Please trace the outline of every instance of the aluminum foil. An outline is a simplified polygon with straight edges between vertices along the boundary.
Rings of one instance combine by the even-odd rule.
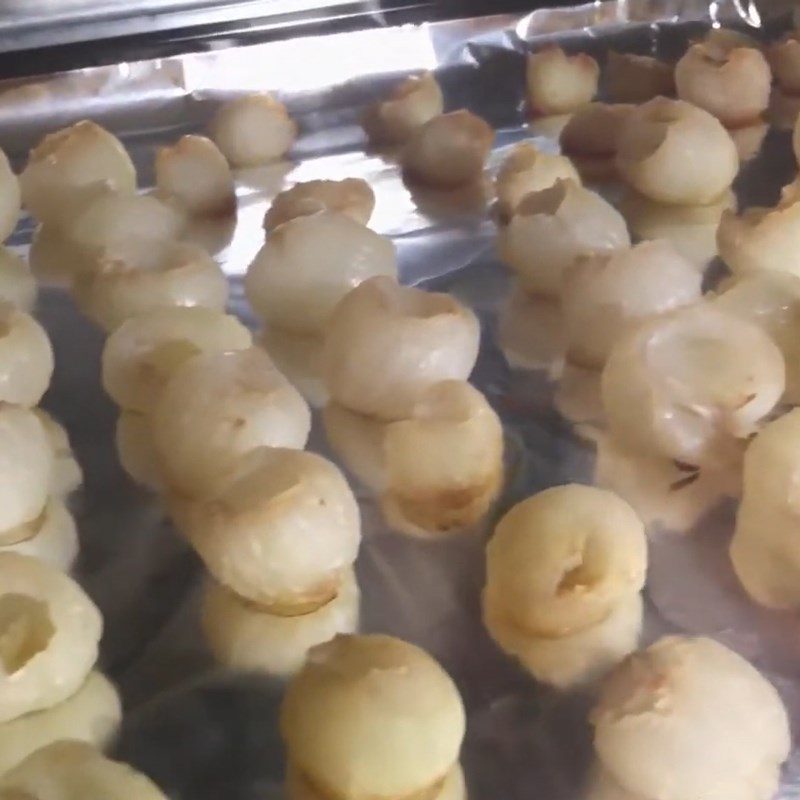
[[[523,52],[555,38],[602,56],[608,48],[675,55],[702,26],[727,21],[779,30],[788,18],[768,19],[764,8],[737,0],[706,5],[690,0],[624,0],[569,9],[538,11],[524,18],[500,17],[309,38],[87,70],[0,87],[0,141],[19,165],[29,147],[45,132],[86,116],[95,118],[123,136],[139,168],[143,188],[150,184],[154,148],[186,132],[200,130],[221,99],[256,88],[277,90],[303,128],[290,162],[238,174],[239,218],[235,228],[197,230],[232,278],[232,308],[249,320],[239,279],[263,240],[261,222],[269,200],[284,186],[308,178],[361,176],[371,182],[378,199],[372,226],[397,242],[403,280],[454,293],[477,310],[485,332],[474,380],[500,412],[507,430],[508,482],[494,519],[518,499],[553,484],[591,480],[593,453],[553,408],[553,385],[544,372],[513,370],[497,345],[497,321],[509,293],[508,275],[495,256],[486,196],[422,194],[408,190],[391,161],[368,152],[357,121],[363,106],[381,96],[403,73],[435,68],[443,86],[448,108],[468,107],[488,119],[498,131],[492,169],[510,145],[526,137],[553,148],[554,140],[527,127],[523,107]],[[156,498],[134,487],[119,469],[112,444],[116,411],[98,384],[102,335],[83,319],[62,290],[46,289],[38,309],[55,345],[57,368],[45,405],[67,425],[86,475],[86,488],[76,503],[83,548],[77,576],[105,612],[106,626],[101,663],[123,691],[127,714],[116,753],[152,776],[173,798],[230,800],[280,797],[284,761],[275,723],[282,685],[265,677],[228,675],[214,667],[198,632],[197,601],[204,573],[196,555],[175,535]],[[365,538],[357,569],[363,595],[362,630],[389,632],[427,647],[455,677],[469,710],[463,759],[473,800],[580,800],[591,755],[591,733],[586,721],[590,692],[561,694],[538,685],[495,647],[480,624],[479,594],[483,581],[483,545],[493,520],[474,534],[431,545],[387,531],[369,491],[354,483],[362,508]],[[726,542],[732,531],[733,508],[721,507],[693,536],[657,535],[652,540],[644,643],[667,631],[701,632],[718,638],[752,660],[778,684],[797,726],[800,716],[800,618],[757,610],[739,589],[727,562]],[[795,171],[786,134],[771,132],[760,157],[746,167],[738,183],[741,203],[770,202]],[[796,750],[786,770],[781,800],[800,796],[800,763]],[[330,455],[318,420],[309,447]],[[24,251],[32,228],[24,220],[13,242]]]
[[[234,22],[247,26],[259,18],[267,25],[283,25],[288,20],[334,18],[341,14],[379,11],[377,0],[135,0],[0,0],[0,52],[22,51],[79,42],[90,42],[118,37],[159,33],[202,26],[229,25]]]

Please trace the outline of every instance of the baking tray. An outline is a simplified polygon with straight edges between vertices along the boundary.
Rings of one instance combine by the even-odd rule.
[[[19,167],[28,149],[44,132],[90,115],[123,137],[137,164],[143,189],[150,185],[154,148],[188,131],[201,130],[221,99],[257,88],[277,91],[303,129],[290,162],[238,174],[239,218],[234,230],[204,230],[232,282],[232,308],[251,323],[242,295],[241,276],[263,240],[261,222],[270,197],[289,183],[310,178],[360,176],[371,182],[378,200],[371,225],[397,242],[402,280],[453,293],[474,307],[483,322],[482,348],[474,379],[500,413],[508,435],[508,480],[497,514],[522,497],[553,484],[591,480],[593,452],[553,410],[553,385],[542,372],[513,371],[497,345],[497,320],[509,290],[508,276],[494,255],[494,227],[484,204],[468,197],[411,193],[391,162],[367,151],[357,121],[363,107],[384,93],[400,76],[421,69],[436,69],[450,110],[465,106],[485,117],[498,131],[492,170],[512,143],[535,134],[525,125],[523,72],[524,52],[556,39],[601,56],[608,48],[676,55],[693,34],[720,20],[779,31],[788,18],[771,19],[753,4],[633,0],[538,12],[523,18],[504,16],[316,37],[86,70],[0,86],[0,141]],[[213,666],[198,631],[197,600],[204,572],[197,558],[173,532],[156,498],[135,488],[119,469],[112,444],[116,411],[99,386],[100,333],[84,320],[60,289],[44,289],[37,309],[53,340],[58,366],[44,405],[67,425],[86,475],[86,487],[76,503],[83,549],[76,575],[99,604],[107,620],[101,662],[123,691],[127,714],[116,753],[152,776],[173,798],[250,800],[280,797],[283,760],[275,719],[282,686],[266,677],[228,675]],[[483,544],[493,520],[477,533],[439,543],[423,543],[386,531],[370,492],[354,483],[362,508],[365,537],[357,568],[363,594],[362,629],[398,635],[428,648],[455,677],[469,710],[464,759],[472,800],[579,800],[591,753],[587,693],[559,693],[539,686],[496,649],[480,624],[479,594],[483,581]],[[800,720],[800,620],[755,609],[738,587],[727,562],[726,541],[732,531],[733,507],[723,506],[691,537],[663,534],[652,538],[644,642],[668,631],[700,632],[718,638],[756,663],[779,686],[796,726]],[[744,169],[736,187],[743,204],[772,201],[795,171],[787,135],[772,131],[761,156]],[[796,749],[786,769],[781,800],[800,797],[800,760]],[[23,252],[30,238],[31,224],[24,219],[12,242]],[[309,447],[330,455],[317,419]]]

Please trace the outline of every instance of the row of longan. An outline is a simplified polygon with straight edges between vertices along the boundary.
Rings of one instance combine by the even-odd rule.
[[[109,337],[103,356],[104,387],[124,409],[118,439],[121,458],[142,482],[161,492],[176,526],[200,555],[211,574],[204,596],[203,621],[210,647],[218,659],[231,666],[286,674],[299,667],[309,646],[357,626],[359,593],[352,568],[361,538],[358,506],[340,471],[329,461],[304,450],[311,422],[308,405],[236,319],[201,307],[157,310],[128,320]],[[142,428],[131,433],[132,419]]]
[[[51,787],[57,774],[59,791],[66,797],[74,784],[108,792],[110,786],[127,798],[135,784],[141,798],[162,798],[146,779],[129,780],[132,774],[120,767],[106,773],[105,761],[94,747],[103,748],[114,738],[123,712],[115,686],[96,667],[103,618],[93,602],[67,574],[79,552],[76,525],[65,500],[82,482],[81,469],[73,455],[66,431],[45,411],[37,407],[50,382],[54,366],[52,346],[42,326],[30,315],[36,299],[36,284],[24,261],[3,247],[0,260],[0,450],[2,454],[0,560],[0,628],[0,792],[4,796],[38,794],[42,786]],[[2,238],[6,238],[16,225],[21,203],[19,185],[3,155]],[[150,793],[140,792],[147,784]]]
[[[353,567],[360,541],[359,508],[344,478],[332,463],[304,450],[311,424],[309,406],[261,348],[253,345],[248,332],[246,346],[197,352],[175,364],[151,408],[152,458],[173,520],[202,558],[210,573],[203,600],[202,623],[210,649],[219,662],[240,669],[255,669],[286,676],[298,669],[311,646],[358,627],[360,595]],[[223,106],[212,124],[212,135],[233,167],[253,166],[281,156],[291,144],[297,131],[282,105],[265,96],[249,96]],[[302,301],[304,289],[295,284],[313,280],[314,254],[295,266],[283,259],[288,272],[280,276],[282,252],[277,248],[273,276],[278,286],[278,306],[291,316]],[[268,228],[317,211],[296,191],[265,223]],[[348,243],[324,218],[317,227],[318,256]],[[341,206],[342,215],[371,201],[358,195],[358,184]],[[308,235],[302,228],[288,235],[285,250],[291,255]],[[346,286],[353,277],[332,273],[333,280]],[[356,262],[362,243],[356,243],[352,253]],[[363,262],[370,263],[372,252],[361,252]],[[320,181],[323,194],[331,186]],[[323,297],[318,313],[325,314]]]
[[[358,589],[350,566],[358,550],[358,509],[350,490],[331,463],[300,450],[308,437],[309,409],[262,352],[252,347],[231,353],[206,353],[186,359],[165,382],[153,409],[154,448],[171,513],[216,578],[205,599],[204,622],[212,649],[228,665],[287,673],[299,668],[309,648],[357,625]],[[281,720],[291,762],[288,787],[291,798],[327,796],[328,789],[345,798],[392,791],[446,800],[461,800],[465,793],[458,757],[465,724],[463,706],[453,683],[427,655],[407,644],[384,637],[339,637],[314,649],[288,691]],[[315,335],[347,288],[367,276],[348,275],[342,266],[373,270],[378,238],[342,222],[349,210],[360,222],[363,193],[357,183],[338,188],[323,182],[293,190],[275,203],[264,225],[279,234],[294,223],[296,234],[283,240],[260,277],[275,282],[267,293],[248,278],[248,292],[257,311],[266,310],[251,298],[253,291],[273,302],[264,315],[271,325]],[[318,270],[314,257],[344,252],[332,269]],[[380,755],[391,741],[392,769]],[[305,216],[319,236],[309,237]],[[381,738],[373,736],[376,719],[381,727]],[[409,737],[409,725],[415,725],[419,735]],[[321,708],[326,723],[318,725]],[[324,199],[317,206],[317,188]]]
[[[49,385],[54,366],[52,346],[44,329],[29,313],[5,302],[0,304],[0,491],[0,552],[16,552],[38,557],[65,571],[70,570],[78,554],[79,543],[75,524],[66,499],[82,483],[82,471],[72,452],[66,431],[53,417],[37,406]]]
[[[0,552],[11,551],[39,557],[65,571],[71,568],[78,552],[78,537],[74,521],[65,499],[82,481],[81,469],[72,454],[66,432],[49,414],[37,406],[49,386],[54,366],[53,351],[47,334],[32,315],[37,293],[35,280],[24,260],[3,245],[0,249],[0,415],[0,437],[2,441],[2,476],[0,483],[3,511],[0,515]],[[21,207],[20,182],[0,150],[0,238],[6,240],[16,227]]]
[[[364,180],[348,180],[303,182],[277,195],[266,215],[267,240],[248,270],[245,283],[248,299],[265,326],[262,340],[281,365],[285,353],[314,354],[316,385],[298,376],[297,383],[315,405],[323,405],[328,438],[353,473],[382,494],[385,514],[393,526],[421,535],[463,528],[483,517],[502,483],[502,427],[484,397],[466,382],[477,357],[480,327],[473,313],[451,296],[399,285],[394,244],[366,227],[374,206],[374,194]],[[432,75],[428,74],[404,82],[389,100],[369,110],[364,128],[379,141],[407,145],[421,129],[441,118],[441,91]],[[419,453],[427,454],[426,471],[419,468]],[[441,454],[450,452],[450,464]]]

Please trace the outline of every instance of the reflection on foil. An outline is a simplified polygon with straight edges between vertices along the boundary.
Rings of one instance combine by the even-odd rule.
[[[0,140],[18,164],[43,132],[89,115],[124,136],[145,187],[151,184],[155,148],[205,124],[222,98],[251,89],[278,89],[303,130],[290,162],[237,174],[239,218],[235,228],[196,226],[190,235],[214,251],[231,279],[231,308],[250,322],[240,277],[264,240],[263,219],[269,200],[288,185],[313,178],[363,177],[373,186],[377,203],[371,226],[396,241],[402,279],[452,293],[475,309],[483,324],[483,339],[474,381],[498,410],[506,430],[509,475],[496,515],[524,496],[553,484],[592,480],[596,452],[555,409],[552,371],[561,367],[563,343],[557,311],[544,305],[530,318],[523,312],[535,302],[513,293],[508,274],[496,258],[489,185],[467,196],[435,196],[404,184],[393,157],[367,151],[357,122],[362,110],[390,87],[400,73],[436,67],[449,109],[469,107],[499,131],[491,171],[509,146],[524,137],[553,150],[557,134],[546,126],[528,127],[523,110],[523,51],[555,36],[600,55],[609,48],[674,57],[713,18],[753,22],[750,8],[723,0],[711,7],[696,0],[622,0],[570,9],[537,11],[523,19],[502,17],[265,44],[46,77],[23,84],[0,84]],[[116,411],[99,386],[100,333],[82,320],[62,290],[43,291],[38,310],[55,343],[57,368],[45,405],[68,427],[87,479],[78,514],[84,547],[77,574],[107,618],[101,665],[120,683],[129,713],[117,752],[153,776],[173,797],[195,800],[260,800],[279,796],[284,764],[276,724],[281,685],[265,678],[225,675],[215,670],[201,637],[198,604],[204,574],[193,551],[175,535],[155,497],[132,487],[117,463],[113,445]],[[479,596],[483,581],[483,544],[494,519],[475,532],[434,544],[391,534],[383,523],[373,490],[354,479],[366,535],[356,571],[363,594],[362,628],[402,636],[430,649],[454,676],[464,696],[470,720],[463,758],[473,800],[579,800],[591,757],[586,710],[592,698],[543,690],[497,650],[480,623]],[[661,532],[652,538],[645,640],[675,629],[716,635],[775,676],[796,721],[800,723],[800,621],[754,607],[738,586],[727,559],[733,508],[724,502],[704,511],[687,537]],[[744,167],[736,186],[741,205],[771,203],[796,169],[786,133],[771,131],[758,155]],[[314,366],[316,342],[286,342],[266,335],[267,345],[311,397],[322,390]],[[785,775],[783,800],[796,795],[800,779],[800,755],[796,752]],[[331,455],[320,415],[316,414],[310,448]],[[357,457],[367,457],[367,471],[379,474],[378,432]],[[694,251],[710,247],[704,220],[691,220]],[[680,239],[683,220],[657,218],[663,230]],[[31,224],[24,221],[13,242],[22,249],[30,242]]]

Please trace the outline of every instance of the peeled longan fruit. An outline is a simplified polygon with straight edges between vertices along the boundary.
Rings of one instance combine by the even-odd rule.
[[[113,331],[127,319],[156,309],[176,306],[191,307],[197,306],[221,311],[225,309],[228,296],[227,280],[221,268],[202,247],[186,242],[170,242],[139,244],[116,251],[114,255],[99,258],[92,273],[78,277],[73,285],[73,294],[81,310],[106,331]]]
[[[498,248],[501,259],[514,270],[523,288],[530,294],[558,297],[565,272],[579,256],[589,253],[605,252],[631,245],[624,218],[600,195],[570,180],[557,180],[553,186],[539,192],[528,194],[520,204],[508,225],[500,230],[498,237]]]
[[[622,128],[633,109],[634,105],[593,102],[578,109],[569,119],[560,134],[561,152],[572,160],[585,180],[607,180],[616,176],[615,158],[618,148],[617,144]]]
[[[771,270],[761,270],[739,277],[712,300],[715,307],[756,324],[769,334],[783,354],[786,368],[786,387],[783,400],[792,404],[800,404],[800,275]]]
[[[766,51],[766,55],[773,74],[781,90],[790,94],[800,94],[800,31],[791,31],[769,46]]]
[[[674,65],[653,57],[613,51],[608,51],[605,76],[608,95],[614,103],[642,104],[658,96],[668,96],[675,92]]]
[[[762,53],[757,49],[750,47],[720,48],[708,43],[697,43],[690,46],[675,68],[675,80],[679,98],[706,110],[730,128],[737,128],[751,123],[760,117],[769,105],[772,76],[769,64]]]
[[[20,177],[23,201],[27,210],[39,221],[57,226],[62,224],[72,217],[76,205],[103,186],[122,193],[132,194],[136,188],[136,170],[123,144],[113,134],[91,121],[85,120],[71,126],[49,134],[30,152],[28,162]]]
[[[242,455],[259,447],[281,447],[303,449],[308,438],[311,423],[310,410],[304,399],[278,370],[263,350],[255,347],[236,351],[203,353],[195,356],[182,365],[168,383],[155,409],[153,419],[153,439],[166,482],[174,489],[188,496],[202,497],[210,493],[236,466]]]
[[[67,241],[67,251],[76,277],[87,273],[91,274],[116,260],[123,261],[136,255],[147,264],[146,256],[153,250],[152,260],[157,261],[158,248],[179,238],[186,226],[186,217],[179,208],[152,195],[137,195],[105,189],[96,193],[93,198],[78,206],[71,221],[60,233]]]
[[[703,205],[673,205],[656,202],[628,188],[623,194],[617,206],[629,226],[632,236],[644,240],[664,239],[670,242],[675,250],[699,269],[704,269],[717,254],[717,232],[723,212],[731,209],[735,211],[737,203],[735,194],[730,189],[710,203]]]
[[[603,766],[624,789],[654,800],[684,800],[688,797],[721,799],[732,795],[719,791],[744,784],[753,791],[741,794],[754,800],[768,800],[778,787],[779,767],[790,752],[790,735],[786,711],[774,687],[740,656],[711,639],[669,635],[624,661],[606,681],[591,717],[595,730],[595,748]]]
[[[482,176],[484,167],[494,141],[494,132],[487,122],[465,109],[433,117],[412,134],[404,148],[401,159],[404,172],[410,179],[441,188],[454,188],[475,182]]]
[[[82,741],[99,748],[105,748],[116,734],[122,715],[121,701],[114,685],[99,672],[93,671],[74,695],[55,706],[17,718],[0,726],[0,776],[6,773],[30,755],[55,742],[67,739]]]
[[[613,493],[595,488],[573,484],[547,489],[517,504],[501,520],[487,546],[487,581],[483,602],[503,612],[504,616],[523,633],[536,637],[558,637],[577,633],[603,621],[621,601],[640,591],[644,583],[647,559],[647,548],[643,525],[629,505]]]
[[[473,369],[478,353],[480,333],[479,323],[473,312],[452,296],[404,286],[387,277],[377,277],[366,281],[347,295],[336,307],[329,322],[322,359],[322,370],[331,399],[353,411],[387,420],[402,419],[409,416],[418,396],[428,386],[446,379],[466,380]]]
[[[325,211],[339,212],[366,226],[375,207],[375,195],[368,183],[361,178],[347,178],[342,180],[314,180],[300,183],[279,193],[272,202],[264,218],[264,227],[268,233],[286,222],[301,216],[308,216]]]
[[[637,108],[631,113],[622,129],[618,142],[617,166],[622,176],[636,191],[657,202],[678,205],[695,205],[711,203],[730,187],[739,169],[739,157],[731,137],[719,121],[709,113],[684,101],[658,97]]]
[[[285,106],[268,93],[245,95],[226,102],[219,109],[210,125],[211,137],[232,167],[252,167],[262,165],[280,158],[288,152],[297,137],[298,130],[297,125],[289,115]]]
[[[33,408],[33,413],[37,416],[43,427],[52,451],[54,459],[49,490],[51,496],[64,498],[79,488],[83,482],[83,471],[73,452],[68,434],[64,427],[48,413],[40,408]]]
[[[292,616],[310,612],[330,601],[336,594],[343,573],[356,559],[361,537],[359,507],[345,479],[334,463],[310,452],[263,446],[243,456],[235,469],[210,497],[194,500],[174,493],[170,498],[170,508],[177,526],[195,548],[216,580],[241,597],[253,601],[272,613]]]
[[[222,216],[234,214],[236,210],[235,185],[228,161],[215,143],[206,137],[195,135],[182,136],[174,145],[158,148],[155,160],[155,180],[157,188],[167,196],[172,198],[191,215],[202,216]]]
[[[181,364],[198,353],[245,349],[251,346],[252,338],[248,329],[233,316],[199,306],[161,308],[128,319],[108,337],[102,354],[102,380],[105,390],[121,408],[146,413],[153,409],[167,382]]]
[[[745,439],[774,407],[784,392],[785,368],[780,350],[763,330],[754,324],[701,303],[652,320],[620,339],[612,349],[602,375],[602,397],[610,432],[622,445],[636,452],[674,459],[695,466],[718,466],[739,453],[742,445],[736,441]]]
[[[360,594],[354,571],[348,570],[343,573],[335,597],[314,611],[296,616],[275,615],[243,599],[211,579],[206,587],[202,609],[202,624],[206,640],[218,663],[232,669],[248,671],[264,671],[272,675],[289,676],[302,667],[311,648],[330,640],[336,635],[353,633],[358,629]]]
[[[533,143],[523,142],[515,146],[504,159],[498,171],[495,183],[498,202],[498,208],[502,222],[507,222],[527,194],[549,188],[559,179],[570,179],[580,184],[580,176],[571,161],[563,155],[557,155],[538,149]]]
[[[456,686],[435,660],[419,648],[390,636],[340,636],[311,650],[303,669],[291,680],[283,701],[280,725],[294,782],[290,782],[291,799],[334,797],[347,799],[424,797],[438,800],[446,795],[443,790],[457,766],[465,728],[465,710]]]
[[[449,533],[473,525],[485,515],[501,489],[503,478],[503,428],[498,416],[481,393],[465,381],[448,380],[431,385],[419,395],[409,418],[391,423],[386,428],[383,443],[387,483],[381,503],[391,525],[404,532],[425,536]]]
[[[793,255],[795,247],[800,247],[800,199],[795,186],[788,186],[784,191],[781,202],[773,208],[751,207],[738,216],[732,210],[723,213],[717,233],[717,243],[720,256],[735,274],[742,275],[768,270],[786,272],[800,275],[800,267]]]
[[[550,46],[528,56],[526,71],[527,94],[529,103],[533,112],[539,115],[554,115],[570,113],[591,101],[597,92],[600,69],[594,58],[583,52],[569,57],[560,47]]]
[[[256,313],[268,324],[298,333],[317,334],[322,332],[338,302],[352,289],[368,278],[378,275],[397,276],[396,249],[391,240],[372,231],[343,213],[326,211],[314,215],[295,218],[285,223],[272,232],[248,269],[245,280],[247,298]]]
[[[51,566],[64,572],[70,571],[79,553],[79,543],[77,527],[71,513],[61,499],[51,498],[37,519],[20,527],[29,531],[26,537],[14,544],[0,546],[0,552],[11,552],[34,557]]]
[[[49,386],[54,367],[54,355],[48,335],[42,326],[29,314],[6,303],[0,303],[0,402],[10,403],[23,406],[33,406],[37,404]]]
[[[85,681],[97,658],[99,641],[102,631],[102,619],[97,608],[76,582],[64,574],[35,558],[14,553],[0,553],[0,571],[2,590],[0,594],[0,724],[24,715],[52,707],[72,696]]]
[[[62,740],[43,748],[27,758],[14,769],[0,778],[0,796],[15,800],[32,797],[50,800],[70,800],[77,797],[101,797],[105,800],[167,800],[166,796],[146,777],[124,764],[106,758],[91,745],[78,741]]]
[[[29,537],[31,531],[23,526],[39,517],[45,506],[49,491],[54,459],[51,447],[42,424],[33,411],[9,405],[0,405],[0,545],[14,544]]]
[[[700,301],[702,274],[676,252],[667,241],[645,241],[628,249],[619,249],[609,253],[581,257],[566,273],[562,291],[563,307],[568,339],[567,358],[574,363],[591,368],[603,367],[615,342],[646,319]]]
[[[365,131],[370,140],[378,144],[398,144],[404,142],[420,127],[433,118],[443,113],[443,98],[441,89],[433,72],[424,72],[419,75],[408,77],[392,90],[388,98],[367,109],[362,122]]]
[[[502,606],[502,600],[487,593],[484,599],[483,614],[485,624],[494,641],[507,653],[513,656],[539,681],[563,689],[584,685],[601,677],[637,648],[642,626],[643,606],[641,595],[637,592],[620,600],[605,618],[590,627],[562,636],[535,636],[515,623]]]
[[[160,492],[164,487],[162,471],[155,446],[151,414],[122,410],[117,420],[115,431],[115,442],[118,459],[124,471],[137,484],[151,491]]]
[[[0,302],[10,304],[22,311],[30,313],[36,301],[37,291],[36,280],[24,259],[6,247],[0,246]]]

